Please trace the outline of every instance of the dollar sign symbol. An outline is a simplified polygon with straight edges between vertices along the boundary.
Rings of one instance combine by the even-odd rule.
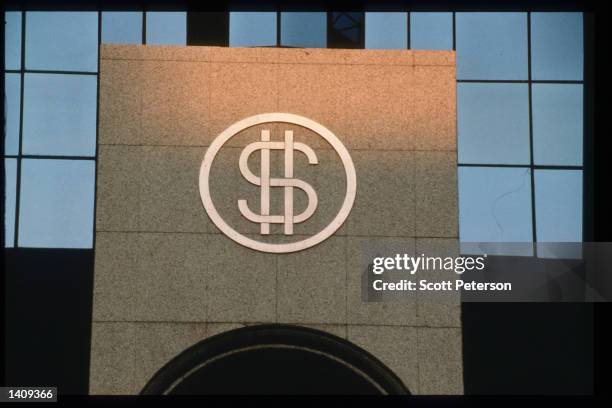
[[[246,180],[255,185],[260,187],[260,215],[251,211],[247,204],[247,200],[238,199],[238,207],[243,216],[253,223],[260,223],[260,233],[267,236],[270,232],[270,223],[284,224],[284,235],[293,235],[293,224],[304,222],[312,216],[316,209],[318,202],[317,194],[311,185],[302,180],[294,178],[294,150],[300,151],[306,155],[309,163],[315,165],[319,163],[314,151],[307,145],[293,140],[293,131],[285,130],[284,141],[270,141],[270,130],[261,130],[261,141],[252,143],[245,147],[239,158],[239,168]],[[284,150],[284,178],[270,178],[270,150]],[[270,215],[270,187],[284,187],[284,215]],[[303,190],[306,194],[308,199],[307,208],[300,214],[294,216],[293,187]],[[247,164],[249,156],[257,150],[261,150],[261,177],[257,176],[251,172]]]

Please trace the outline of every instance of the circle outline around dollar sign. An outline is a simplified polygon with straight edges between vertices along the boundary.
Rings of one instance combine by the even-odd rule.
[[[339,139],[326,127],[312,120],[299,115],[287,113],[264,113],[245,118],[231,125],[216,137],[207,150],[201,165],[199,175],[199,186],[200,196],[205,209],[212,222],[227,236],[234,241],[244,246],[258,251],[272,253],[289,253],[304,250],[314,246],[328,238],[345,222],[353,206],[356,193],[356,174],[353,162],[348,151]],[[240,132],[246,129],[264,123],[286,123],[298,125],[308,129],[325,139],[333,148],[340,158],[345,170],[346,178],[346,194],[341,207],[334,219],[324,228],[317,233],[301,241],[275,244],[258,241],[241,234],[224,221],[216,209],[210,194],[209,181],[210,172],[214,160],[217,154],[227,141]]]

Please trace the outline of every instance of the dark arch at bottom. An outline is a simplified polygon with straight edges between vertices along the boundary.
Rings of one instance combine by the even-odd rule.
[[[345,394],[411,394],[397,376],[374,356],[349,341],[322,331],[293,325],[257,325],[229,331],[208,338],[187,349],[170,361],[153,376],[140,393],[145,395],[174,394],[197,395],[214,394]]]

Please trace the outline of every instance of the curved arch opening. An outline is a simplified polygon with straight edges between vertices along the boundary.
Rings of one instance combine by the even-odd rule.
[[[400,379],[388,368],[371,354],[346,340],[322,331],[293,325],[258,325],[228,331],[206,339],[189,348],[171,360],[154,375],[140,393],[148,394],[204,395],[209,394],[265,394],[269,395],[286,394],[343,394],[347,395],[366,394],[410,394]]]

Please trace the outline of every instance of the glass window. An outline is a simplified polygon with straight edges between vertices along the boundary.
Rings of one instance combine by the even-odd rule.
[[[19,246],[28,247],[72,248],[91,248],[93,240],[93,217],[95,164],[94,160],[58,160],[22,159],[22,166],[19,229]]]
[[[97,12],[26,12],[26,38],[25,61],[27,69],[40,70],[53,70],[86,71],[93,72],[97,71],[98,17]]]
[[[146,40],[147,44],[156,45],[186,45],[187,30],[186,25],[186,12],[146,12]]]
[[[526,80],[528,75],[527,58],[527,13],[456,13],[457,79],[513,80]]]
[[[331,20],[328,36],[328,47],[333,48],[358,49],[365,47],[365,36],[364,32],[365,12],[331,12],[330,16]]]
[[[365,48],[374,49],[407,49],[407,13],[401,12],[365,12]]]
[[[532,78],[538,80],[583,80],[583,13],[531,13],[531,28]]]
[[[5,247],[14,247],[14,242],[15,218],[16,196],[16,184],[17,160],[10,158],[4,158],[5,176]]]
[[[102,43],[127,44],[142,44],[142,28],[143,12],[102,12]]]
[[[458,153],[459,163],[508,164],[530,164],[528,84],[488,83],[459,83],[457,87],[458,97],[457,107],[458,125]]]
[[[95,152],[96,134],[96,75],[32,74],[25,74],[24,94],[23,154],[94,156]]]
[[[281,46],[287,46],[317,48],[325,48],[327,45],[327,14],[324,12],[281,12]]]
[[[536,170],[535,178],[536,233],[538,242],[582,242],[582,203],[583,199],[582,188],[582,170]]]
[[[22,17],[21,12],[5,12],[5,69],[10,69],[17,70],[21,69],[21,45]]]
[[[462,244],[462,253],[491,253],[489,248],[483,248],[481,252],[478,247],[466,245],[463,243],[509,243],[532,242],[531,197],[531,177],[529,168],[471,167],[459,167],[458,171],[459,199],[459,214],[460,240]],[[510,245],[501,248],[503,254],[526,255],[532,255],[532,245]],[[463,251],[466,246],[471,251]]]
[[[20,91],[21,75],[13,73],[5,73],[5,113],[6,117],[5,128],[5,154],[10,155],[17,155],[19,148],[19,132],[20,110]]]
[[[535,164],[544,165],[582,165],[583,147],[583,86],[579,84],[533,84],[532,93],[534,157]]]
[[[438,50],[452,50],[453,44],[453,40],[452,13],[448,12],[412,12],[410,15],[410,49]]]
[[[231,47],[273,46],[277,44],[277,31],[276,27],[277,19],[276,12],[230,12],[230,26],[229,43]]]

